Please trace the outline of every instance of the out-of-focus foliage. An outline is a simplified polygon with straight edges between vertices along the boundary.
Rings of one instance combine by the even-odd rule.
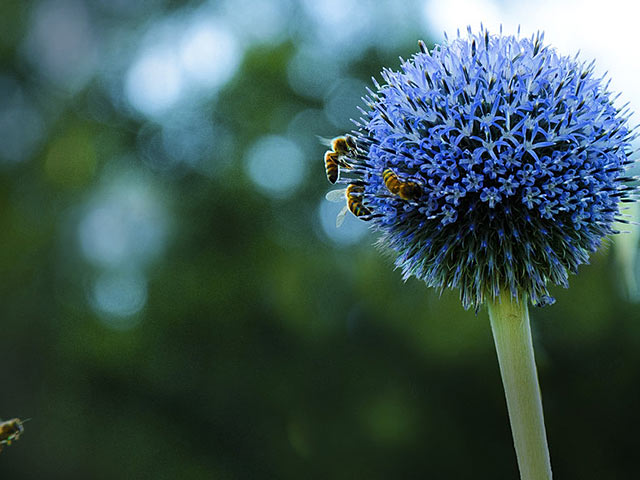
[[[200,479],[311,478],[515,478],[517,471],[498,370],[486,316],[463,311],[454,293],[439,297],[414,280],[403,285],[390,260],[371,246],[374,239],[354,218],[335,230],[337,207],[322,200],[327,189],[317,135],[332,136],[346,131],[370,76],[415,51],[417,38],[431,38],[422,21],[420,2],[297,1],[133,2],[122,0],[54,0],[29,2],[0,1],[0,207],[1,417],[31,418],[22,437],[0,454],[0,476],[13,479],[162,478]],[[572,279],[570,290],[555,290],[557,305],[532,311],[554,470],[559,478],[632,478],[635,473],[635,431],[640,384],[640,314],[617,287],[618,269],[604,252]]]

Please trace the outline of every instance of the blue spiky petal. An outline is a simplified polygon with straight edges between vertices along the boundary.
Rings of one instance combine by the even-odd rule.
[[[526,38],[490,34],[483,28],[478,35],[470,32],[428,52],[425,48],[401,65],[400,71],[383,70],[384,83],[370,90],[357,131],[360,158],[352,158],[356,168],[342,182],[362,182],[365,186],[363,201],[372,214],[371,225],[382,234],[378,243],[397,251],[396,265],[402,269],[404,278],[414,276],[439,289],[459,287],[464,308],[477,307],[487,299],[494,299],[505,288],[515,296],[527,294],[534,304],[552,303],[547,284],[567,285],[568,274],[576,271],[612,232],[621,201],[631,201],[634,192],[623,172],[631,163],[631,142],[636,136],[628,126],[627,112],[618,109],[604,79],[593,74],[593,64],[582,63],[575,57],[562,56],[543,43],[542,35]],[[405,181],[411,180],[422,186],[421,197],[407,201],[388,192],[382,174],[389,167]]]

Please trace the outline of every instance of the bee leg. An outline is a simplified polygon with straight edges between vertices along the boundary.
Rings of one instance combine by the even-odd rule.
[[[353,169],[353,166],[349,163],[341,159],[337,161],[338,165],[343,168],[346,169],[350,170]]]

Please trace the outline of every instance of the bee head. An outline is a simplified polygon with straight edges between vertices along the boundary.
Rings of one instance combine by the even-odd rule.
[[[405,187],[405,191],[404,192],[409,199],[416,200],[421,196],[422,192],[422,190],[420,186],[416,183],[412,182],[408,182]]]
[[[345,140],[346,144],[349,149],[356,149],[357,147],[356,141],[354,137],[350,135],[346,134],[348,135],[345,135]]]

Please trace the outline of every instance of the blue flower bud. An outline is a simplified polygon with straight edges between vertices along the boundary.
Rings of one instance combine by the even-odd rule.
[[[341,182],[365,185],[361,200],[371,214],[366,218],[381,235],[379,244],[397,251],[396,265],[402,269],[404,279],[414,276],[437,288],[460,288],[463,307],[478,307],[487,299],[495,299],[503,289],[515,296],[527,294],[536,305],[553,303],[547,284],[567,285],[568,274],[576,271],[600,245],[604,236],[614,233],[613,223],[619,216],[619,202],[632,201],[636,189],[628,185],[624,170],[632,163],[630,143],[635,137],[626,112],[615,107],[605,80],[593,74],[593,65],[560,54],[543,43],[543,35],[527,38],[489,34],[484,28],[475,36],[469,28],[468,36],[457,38],[428,52],[422,43],[420,52],[401,64],[400,71],[382,70],[383,82],[364,99],[369,108],[356,123],[357,150],[350,153],[351,170],[345,170]],[[411,182],[416,185],[409,196],[400,188]],[[387,182],[401,182],[391,188]]]

